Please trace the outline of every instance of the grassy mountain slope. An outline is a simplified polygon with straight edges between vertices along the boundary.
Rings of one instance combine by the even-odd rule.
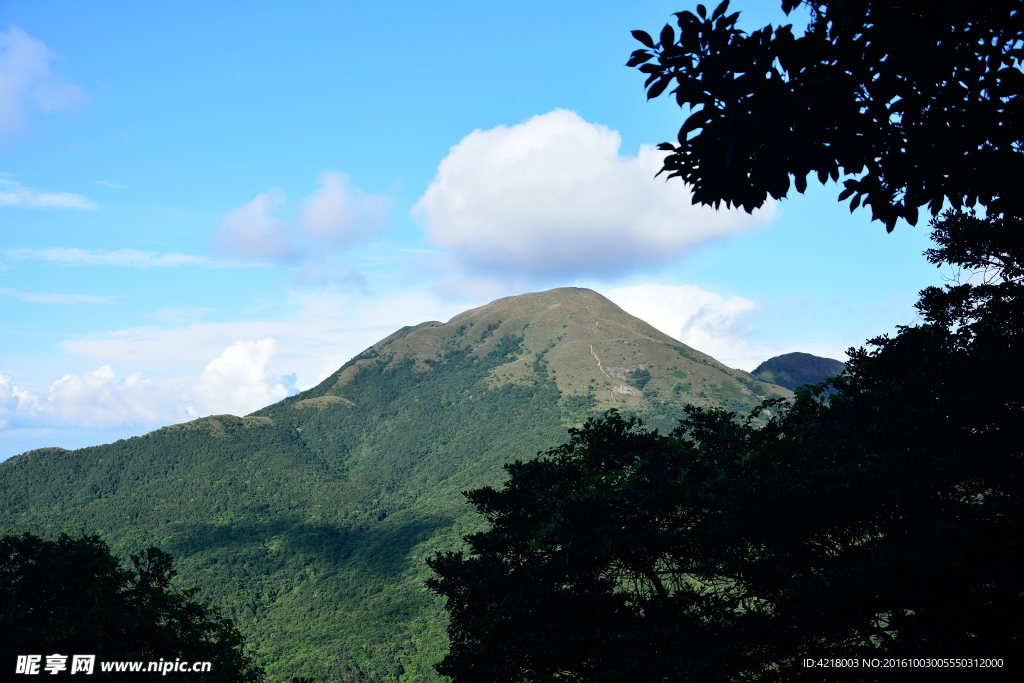
[[[459,539],[483,524],[465,505],[460,491],[501,481],[505,461],[530,457],[565,440],[565,428],[612,407],[641,416],[650,424],[669,429],[684,402],[746,410],[766,395],[789,394],[678,343],[590,290],[567,288],[503,299],[459,315],[447,323],[429,322],[402,329],[366,350],[318,386],[245,417],[213,416],[112,444],[73,451],[42,448],[0,463],[0,530],[44,533],[98,531],[123,554],[154,544],[174,554],[183,584],[196,586],[221,605],[252,640],[273,681],[303,674],[329,680],[419,681],[435,679],[431,666],[447,647],[442,606],[424,587],[424,556],[459,544]]]
[[[799,352],[795,352],[770,358],[761,364],[750,374],[759,380],[785,387],[793,391],[799,386],[806,384],[816,384],[839,374],[845,367],[843,362],[836,360]]]

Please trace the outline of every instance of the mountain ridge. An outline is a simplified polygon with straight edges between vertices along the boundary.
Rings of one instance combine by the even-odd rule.
[[[790,395],[787,389],[763,383],[661,333],[591,290],[565,288],[501,299],[453,317],[448,323],[429,321],[399,329],[351,359],[317,386],[245,416],[217,415],[159,429],[143,436],[79,450],[37,449],[0,463],[0,530],[46,534],[98,532],[122,555],[154,544],[175,555],[181,586],[198,585],[202,596],[217,602],[247,635],[272,681],[310,675],[325,680],[436,681],[431,665],[446,648],[445,617],[440,601],[424,589],[426,555],[460,546],[460,538],[484,524],[463,501],[460,491],[502,482],[504,463],[533,456],[566,440],[566,429],[610,408],[642,417],[648,425],[670,430],[685,403],[747,410],[767,395]]]
[[[752,371],[751,375],[760,380],[782,386],[790,390],[794,390],[799,386],[807,384],[817,384],[837,375],[845,368],[845,364],[837,360],[800,352],[793,352],[771,358],[765,361]]]

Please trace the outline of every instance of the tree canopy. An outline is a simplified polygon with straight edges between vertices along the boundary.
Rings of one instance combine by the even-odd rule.
[[[0,649],[6,677],[14,672],[18,655],[96,655],[93,675],[101,680],[125,676],[100,670],[101,661],[168,661],[211,662],[210,672],[173,672],[151,675],[169,681],[215,680],[252,683],[263,680],[263,675],[244,651],[244,640],[231,621],[220,617],[215,608],[194,599],[195,590],[177,591],[169,586],[175,574],[171,555],[152,547],[131,557],[128,567],[123,565],[97,535],[62,536],[49,541],[27,533],[0,538]]]
[[[970,433],[972,421],[951,419],[965,376],[949,364],[948,337],[919,329],[861,363],[862,373],[837,380],[839,391],[828,407],[809,389],[760,429],[725,412],[691,409],[674,434],[662,436],[614,414],[574,431],[569,442],[538,459],[509,466],[510,480],[501,490],[483,489],[469,493],[471,502],[489,519],[490,530],[468,537],[469,552],[435,556],[430,564],[439,576],[430,585],[450,600],[452,649],[438,670],[458,681],[511,680],[820,680],[822,672],[804,667],[804,659],[996,658],[1009,667],[1024,635],[1020,540],[1020,448],[993,430],[983,440]],[[829,680],[893,680],[890,670],[866,670],[829,671]],[[901,680],[960,680],[964,673],[923,669],[905,674]],[[932,402],[933,371],[951,373],[946,395]],[[1011,680],[1004,668],[971,673],[978,680]],[[894,385],[891,364],[913,363],[913,372],[899,371],[906,381]]]
[[[802,193],[812,173],[822,182],[846,178],[840,199],[851,197],[851,210],[863,204],[891,231],[900,217],[915,225],[920,207],[927,205],[933,217],[939,214],[946,200],[955,208],[981,205],[991,213],[1020,214],[1013,198],[1024,169],[1021,126],[1024,85],[1024,20],[1018,0],[966,3],[949,0],[809,0],[812,19],[803,36],[795,36],[791,26],[766,27],[748,34],[736,28],[739,13],[728,14],[728,0],[709,15],[704,7],[676,13],[678,32],[667,24],[656,41],[645,31],[632,32],[644,47],[635,51],[627,64],[645,72],[648,99],[667,93],[690,112],[674,143],[663,143],[660,148],[669,151],[663,170],[694,185],[694,203],[737,205],[750,212],[771,197],[784,198],[792,185]],[[802,1],[783,0],[787,14]]]
[[[450,601],[452,650],[438,668],[456,681],[496,680],[894,680],[886,662],[918,662],[898,671],[899,680],[1018,680],[1024,630],[1024,519],[1023,400],[1018,392],[993,392],[994,384],[1024,380],[1024,241],[1016,186],[1021,175],[1021,3],[823,1],[811,1],[812,23],[799,39],[788,26],[742,34],[724,1],[709,17],[705,7],[677,14],[680,35],[666,25],[657,44],[646,32],[633,32],[644,45],[629,61],[646,72],[649,98],[669,89],[690,112],[663,170],[694,185],[694,202],[757,208],[770,196],[786,196],[792,175],[803,192],[807,175],[844,180],[852,209],[866,203],[890,231],[900,217],[914,224],[921,206],[929,205],[934,246],[924,256],[961,274],[961,280],[922,291],[917,306],[923,321],[850,350],[844,373],[822,384],[798,388],[794,402],[767,400],[744,421],[725,411],[688,407],[677,429],[665,436],[612,413],[570,432],[570,441],[530,461],[514,463],[504,488],[469,492],[469,500],[489,520],[489,530],[467,537],[468,552],[434,556],[432,587]],[[823,673],[820,662],[844,663]]]

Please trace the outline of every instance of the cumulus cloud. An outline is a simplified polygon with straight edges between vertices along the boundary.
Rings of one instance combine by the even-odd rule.
[[[6,31],[0,31],[0,134],[18,129],[26,123],[32,109],[48,113],[76,106],[85,100],[83,90],[51,72],[50,64],[56,56],[45,44],[31,37],[20,28],[12,27]]]
[[[22,416],[34,413],[38,407],[38,400],[35,396],[13,384],[13,376],[0,372],[0,429],[3,429]]]
[[[49,398],[40,407],[41,412],[47,413],[63,422],[92,427],[111,427],[125,425],[151,424],[163,421],[180,421],[188,418],[188,413],[182,409],[182,387],[172,382],[157,382],[143,378],[142,373],[136,372],[119,381],[112,366],[107,365],[83,375],[68,374],[51,386]]]
[[[0,374],[0,428],[42,427],[69,424],[88,427],[104,427],[175,422],[189,418],[182,400],[182,385],[171,382],[158,383],[144,378],[139,372],[119,380],[113,368],[107,365],[82,375],[67,374],[52,384],[47,397],[39,397],[15,385],[10,375]]]
[[[556,110],[510,127],[502,126],[486,131],[476,130],[452,148],[439,167],[437,176],[413,208],[413,216],[435,243],[449,248],[464,265],[474,270],[561,277],[617,273],[665,261],[697,243],[766,223],[773,214],[774,204],[750,215],[740,211],[693,206],[691,190],[681,182],[655,178],[665,153],[644,145],[636,156],[620,156],[620,134],[601,125],[589,123],[572,111]]]
[[[741,297],[726,298],[692,285],[643,284],[634,286],[616,288],[603,293],[612,301],[631,314],[645,321],[666,334],[698,350],[708,354],[731,367],[752,370],[761,362],[772,356],[785,352],[776,347],[752,342],[745,338],[750,331],[750,323],[759,308],[755,302]]]
[[[194,412],[201,414],[224,413],[243,415],[287,397],[288,391],[280,381],[275,381],[268,369],[269,362],[277,353],[277,341],[271,337],[254,342],[239,340],[206,366],[193,388]]]
[[[351,186],[349,177],[341,173],[327,170],[320,175],[318,189],[300,202],[298,216],[284,217],[278,215],[288,207],[284,194],[279,188],[272,188],[246,204],[231,210],[223,218],[214,236],[215,248],[224,253],[247,260],[269,262],[304,267],[308,278],[327,270],[335,271],[339,251],[370,240],[380,234],[387,225],[392,199],[385,195],[365,193]]]
[[[71,266],[120,266],[137,268],[195,266],[222,267],[233,267],[234,264],[216,261],[208,257],[183,254],[170,252],[162,254],[131,249],[125,249],[108,251],[100,250],[89,250],[74,248],[47,248],[43,249],[11,249],[4,252],[7,257],[16,260],[37,260]]]
[[[48,426],[69,426],[103,428],[130,426],[159,426],[213,414],[247,414],[286,397],[289,393],[284,383],[294,384],[294,375],[279,379],[270,373],[268,365],[277,352],[277,342],[272,337],[255,341],[239,340],[213,359],[197,377],[182,377],[160,380],[146,378],[139,371],[120,379],[111,364],[83,374],[67,374],[51,385],[47,396],[40,397],[18,387],[9,374],[0,374],[0,429]]]
[[[63,192],[46,192],[31,188],[27,188],[16,181],[5,178],[0,178],[0,206],[6,206],[27,209],[46,209],[61,208],[85,210],[94,210],[98,208],[96,204],[85,196]]]

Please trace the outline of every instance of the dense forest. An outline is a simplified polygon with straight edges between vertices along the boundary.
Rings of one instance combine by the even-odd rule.
[[[468,494],[490,525],[467,540],[471,550],[434,556],[432,587],[450,600],[452,648],[438,668],[455,681],[539,680],[865,681],[1020,680],[1024,625],[1024,500],[1023,403],[1018,393],[998,390],[1024,377],[1024,247],[1018,183],[1024,169],[1023,99],[1024,17],[1019,0],[986,2],[781,0],[785,13],[805,4],[811,19],[802,35],[787,25],[741,31],[727,1],[681,12],[654,37],[639,29],[629,65],[645,74],[648,99],[671,96],[687,115],[674,142],[662,142],[664,174],[690,184],[696,204],[754,209],[806,189],[809,180],[840,182],[852,212],[864,205],[889,232],[917,224],[922,208],[931,214],[927,261],[954,274],[945,284],[920,291],[916,321],[854,347],[840,377],[797,389],[794,401],[768,399],[749,416],[688,405],[678,427],[666,436],[613,412],[572,431],[568,441],[537,458],[508,465],[509,481]],[[760,368],[782,382],[796,370],[791,358]]]
[[[503,299],[444,323],[426,323],[399,331],[358,355],[317,387],[245,417],[213,416],[104,446],[72,451],[43,448],[0,463],[0,526],[6,532],[29,532],[51,538],[61,533],[98,533],[122,558],[154,545],[175,557],[177,586],[200,588],[200,596],[219,605],[253,644],[253,653],[273,681],[301,675],[326,680],[434,680],[433,666],[448,648],[443,600],[426,589],[426,556],[461,546],[463,536],[481,530],[485,521],[466,504],[461,491],[502,482],[504,464],[533,455],[564,439],[568,428],[613,407],[671,429],[685,401],[747,409],[766,397],[791,395],[787,389],[763,383],[671,339],[589,290],[563,289]]]
[[[663,143],[665,176],[689,183],[696,203],[753,210],[816,181],[839,183],[852,211],[865,206],[888,232],[916,224],[925,208],[934,246],[924,258],[964,277],[920,292],[917,322],[851,350],[845,367],[797,354],[774,358],[753,374],[735,371],[630,316],[593,291],[567,288],[503,299],[451,319],[404,328],[362,352],[317,387],[244,417],[216,415],[113,444],[74,451],[39,449],[0,463],[0,531],[43,545],[76,538],[126,557],[170,553],[179,572],[168,594],[211,601],[247,640],[254,660],[274,682],[299,676],[341,681],[510,680],[1018,680],[1024,627],[1022,400],[1011,388],[1024,373],[1024,254],[1018,186],[1024,165],[1021,106],[1024,21],[1018,0],[981,3],[781,0],[786,13],[804,3],[812,19],[802,35],[785,25],[741,32],[727,2],[680,13],[654,37],[641,29],[629,65],[645,74],[647,98],[672,97],[686,115],[673,142]]]

